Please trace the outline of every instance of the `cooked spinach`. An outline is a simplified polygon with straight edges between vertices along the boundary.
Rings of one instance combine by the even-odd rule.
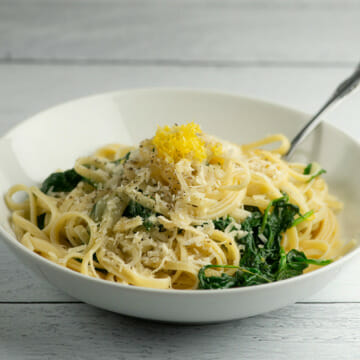
[[[206,276],[205,273],[206,269],[211,268],[216,268],[220,267],[225,268],[238,268],[238,266],[224,265],[223,266],[219,265],[206,265],[200,269],[198,276],[199,280],[199,289],[224,289],[228,288],[235,287],[238,281],[238,273],[237,271],[233,277],[225,273],[222,273],[221,276]]]
[[[311,210],[309,211],[295,219],[290,227],[291,227],[295,226],[299,224],[314,214],[314,212],[315,211]]]
[[[224,232],[227,227],[233,222],[233,220],[230,216],[226,216],[228,217],[225,217],[213,220],[213,223],[215,227],[215,229],[219,230],[223,232]]]
[[[127,160],[128,162],[130,155],[131,152],[128,152],[124,157],[117,159],[111,162],[117,165],[120,164],[126,163]]]
[[[155,225],[150,219],[151,216],[158,215],[150,209],[145,207],[139,203],[133,200],[130,200],[122,215],[122,216],[130,218],[134,217],[139,216],[143,219],[143,225],[147,231],[151,230]],[[103,216],[106,209],[107,203],[106,199],[101,198],[94,204],[90,212],[90,217],[96,222],[101,222]],[[159,223],[159,231],[165,231],[162,226],[161,227]]]
[[[322,174],[326,173],[326,170],[325,169],[321,169],[312,176],[310,178],[307,182],[309,182],[313,180],[315,178],[321,175]]]
[[[132,218],[138,216],[142,217],[143,221],[143,224],[147,231],[151,230],[153,228],[154,224],[149,218],[154,215],[156,215],[157,214],[150,209],[145,207],[139,203],[131,199],[123,214],[123,216],[130,218]]]
[[[303,270],[307,268],[309,264],[312,264],[322,266],[327,265],[333,261],[327,260],[307,259],[306,255],[302,252],[295,249],[290,250],[287,255],[282,247],[281,249],[281,258],[278,271],[277,270],[277,275],[276,280],[280,280],[285,279],[302,274]]]
[[[59,172],[53,173],[46,178],[41,187],[41,192],[47,193],[50,189],[54,192],[68,192],[74,189],[77,185],[83,178],[82,176],[76,173],[74,169],[70,169],[63,172]]]
[[[258,208],[252,207],[251,210],[252,213],[241,225],[242,230],[247,231],[247,235],[235,241],[244,246],[241,256],[239,266],[225,265],[207,265],[201,268],[198,274],[200,289],[216,289],[255,285],[284,279],[302,274],[303,270],[310,264],[325,265],[331,262],[331,260],[321,260],[307,259],[304,253],[294,249],[290,251],[286,254],[284,250],[280,245],[283,233],[289,228],[298,224],[313,214],[312,210],[301,216],[299,207],[290,203],[288,195],[284,194],[283,196],[270,202],[263,214]],[[230,268],[238,269],[233,276],[223,273],[219,276],[206,276],[205,271],[209,268]],[[216,220],[221,222],[214,223],[219,230],[224,229],[230,224],[229,217]]]
[[[311,172],[312,167],[312,163],[309,163],[305,168],[303,172],[304,175],[309,175]]]
[[[45,219],[46,213],[43,213],[37,216],[37,225],[40,230],[42,230],[45,226]]]
[[[148,219],[145,219],[147,220],[144,220],[143,225],[146,229],[148,231],[150,231],[153,227],[154,225],[155,224]]]
[[[69,192],[77,186],[80,181],[83,181],[95,187],[98,185],[91,180],[80,175],[73,169],[70,169],[63,172],[55,172],[48,176],[42,184],[40,189],[44,193],[48,193],[50,190],[54,192]]]
[[[199,280],[199,289],[223,289],[235,287],[248,286],[256,284],[272,282],[273,280],[268,278],[257,269],[248,269],[244,267],[233,265],[206,265],[200,269],[198,276]],[[210,268],[231,268],[238,269],[234,275],[229,275],[225,273],[222,273],[221,276],[206,276],[205,271]]]
[[[325,169],[321,169],[318,171],[313,175],[306,181],[309,182],[313,180],[313,179],[327,172],[326,171]],[[304,175],[309,175],[311,174],[312,166],[314,164],[310,163],[305,168],[303,172]]]
[[[128,205],[125,210],[123,216],[125,216],[131,218],[138,216],[142,217],[144,219],[150,217],[153,213],[154,212],[150,209],[145,207],[139,203],[133,200],[130,200]]]

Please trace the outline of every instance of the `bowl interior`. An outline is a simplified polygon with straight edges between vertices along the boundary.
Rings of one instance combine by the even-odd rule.
[[[246,143],[272,133],[283,133],[291,138],[309,117],[305,114],[276,105],[233,95],[196,91],[158,89],[110,93],[73,101],[42,112],[16,127],[0,140],[0,193],[4,194],[14,183],[38,184],[50,173],[58,169],[66,169],[72,167],[76,158],[92,152],[97,148],[105,144],[112,143],[136,144],[143,139],[153,135],[158,125],[195,121],[201,125],[203,131],[236,143]],[[294,160],[306,162],[316,160],[327,170],[326,179],[329,184],[331,192],[344,201],[345,207],[340,217],[342,231],[344,238],[348,240],[358,236],[360,232],[360,223],[357,219],[357,206],[360,201],[360,192],[358,188],[360,153],[357,142],[328,124],[323,124],[308,138],[294,156]],[[11,233],[8,221],[9,213],[1,196],[0,201],[0,225]]]

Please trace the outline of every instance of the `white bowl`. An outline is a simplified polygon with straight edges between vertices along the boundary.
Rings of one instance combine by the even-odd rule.
[[[98,147],[107,143],[137,143],[144,138],[151,137],[158,125],[189,122],[193,120],[199,123],[204,131],[237,143],[249,142],[268,134],[282,132],[291,138],[308,118],[306,114],[280,106],[229,94],[200,91],[168,89],[123,91],[84,98],[58,106],[34,116],[13,129],[0,140],[0,191],[2,195],[15,183],[38,184],[50,173],[59,168],[71,168],[77,157],[93,152]],[[155,320],[188,323],[215,322],[252,316],[285,306],[313,294],[331,281],[346,263],[359,252],[359,247],[334,263],[308,274],[274,283],[244,288],[221,290],[159,290],[122,285],[87,277],[57,265],[29,251],[16,240],[8,222],[9,214],[2,196],[0,201],[0,235],[21,262],[25,263],[35,272],[70,295],[87,303],[122,314]],[[322,124],[297,152],[297,156],[301,161],[317,160],[328,172],[326,177],[332,192],[344,201],[345,208],[340,218],[343,236],[347,239],[359,237],[360,227],[358,208],[360,193],[358,186],[360,175],[360,148],[356,141],[328,124]]]

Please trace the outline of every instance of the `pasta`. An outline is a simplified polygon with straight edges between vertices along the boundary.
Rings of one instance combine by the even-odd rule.
[[[198,125],[191,123],[186,125],[159,128],[153,138],[142,141],[138,147],[112,144],[97,150],[93,155],[77,159],[74,169],[53,174],[43,183],[41,188],[35,186],[15,185],[6,193],[6,202],[12,213],[11,221],[18,240],[30,250],[56,263],[86,275],[124,284],[163,289],[195,289],[199,287],[199,270],[210,264],[229,267],[209,270],[214,275],[224,273],[229,277],[235,273],[245,249],[240,240],[250,233],[242,225],[255,208],[264,215],[270,208],[269,203],[285,196],[296,211],[295,222],[283,233],[280,247],[287,253],[294,248],[312,259],[336,259],[341,253],[343,247],[335,214],[343,205],[328,192],[328,186],[320,176],[322,172],[317,164],[312,164],[312,169],[303,164],[285,162],[281,157],[289,147],[289,140],[283,135],[272,135],[253,143],[239,146],[203,133]],[[14,200],[18,192],[27,194],[21,202]],[[276,144],[280,145],[270,151],[259,147]],[[265,243],[270,240],[259,231],[258,237]],[[221,229],[217,225],[221,218],[226,226]],[[318,266],[311,265],[304,271],[311,271]]]

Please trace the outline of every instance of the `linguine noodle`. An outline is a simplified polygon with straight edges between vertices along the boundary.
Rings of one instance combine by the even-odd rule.
[[[335,214],[343,205],[329,193],[327,183],[319,176],[312,178],[312,174],[304,174],[305,164],[284,162],[281,157],[289,149],[289,141],[284,135],[272,135],[253,143],[239,146],[203,133],[195,123],[187,125],[159,128],[154,138],[142,141],[137,148],[115,144],[103,147],[90,156],[79,158],[74,165],[75,172],[83,178],[71,191],[56,191],[52,188],[45,192],[35,186],[15,185],[7,192],[6,201],[12,212],[12,225],[18,239],[27,248],[60,265],[89,276],[125,284],[162,289],[196,289],[198,285],[198,271],[207,264],[238,265],[241,257],[242,247],[235,240],[247,235],[240,225],[250,214],[247,208],[252,205],[263,212],[271,201],[286,193],[291,203],[298,206],[302,214],[313,211],[313,215],[287,230],[282,239],[282,245],[286,252],[296,249],[315,259],[335,259],[341,252],[343,244],[339,238],[339,228]],[[228,216],[234,219],[224,231],[216,230],[213,220]],[[23,202],[16,202],[12,196],[18,192],[25,192],[27,196]],[[259,148],[269,144],[277,147],[272,150],[264,150]],[[311,265],[306,271],[312,270],[317,266]],[[227,268],[229,274],[235,271]]]

